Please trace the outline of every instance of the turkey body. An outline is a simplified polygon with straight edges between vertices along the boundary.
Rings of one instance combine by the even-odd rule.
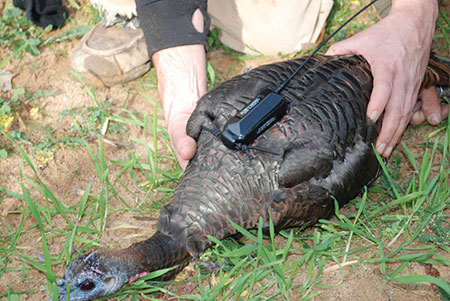
[[[156,233],[148,239],[134,244],[124,250],[95,250],[74,260],[68,265],[64,277],[58,282],[59,300],[67,300],[66,286],[70,287],[70,300],[86,300],[110,294],[120,288],[123,284],[134,280],[144,273],[168,267],[177,266],[166,278],[180,271],[192,258],[196,258],[211,244],[208,235],[221,239],[238,233],[230,221],[246,229],[256,228],[261,217],[267,229],[270,217],[277,230],[314,224],[319,219],[329,217],[334,210],[334,196],[340,207],[353,198],[379,175],[380,167],[372,146],[378,136],[378,126],[366,117],[366,110],[372,89],[372,77],[368,63],[361,56],[338,57],[314,56],[280,93],[286,102],[290,102],[290,108],[284,117],[255,140],[254,145],[274,152],[278,155],[260,151],[252,151],[253,159],[242,152],[227,148],[219,139],[203,127],[214,128],[214,123],[222,130],[227,121],[267,88],[274,90],[283,82],[304,62],[303,58],[262,66],[218,85],[201,98],[188,123],[187,132],[197,140],[197,153],[188,165],[171,202],[161,210]]]
[[[366,110],[372,88],[372,77],[368,63],[360,56],[331,57],[316,56],[296,75],[280,93],[290,104],[290,109],[283,119],[256,139],[254,145],[274,152],[278,155],[254,150],[252,159],[242,152],[229,149],[222,144],[221,140],[201,127],[213,127],[213,120],[221,130],[227,121],[266,88],[274,90],[298,68],[304,59],[291,60],[260,67],[226,82],[207,93],[199,102],[187,126],[188,134],[197,139],[197,153],[189,164],[170,204],[161,211],[158,230],[186,244],[186,248],[190,255],[196,257],[209,245],[208,235],[221,239],[236,233],[231,221],[247,229],[255,228],[261,216],[267,228],[270,215],[277,230],[313,224],[320,218],[327,218],[334,210],[334,196],[341,206],[353,198],[379,174],[380,166],[372,148],[378,134],[377,126],[366,117]]]

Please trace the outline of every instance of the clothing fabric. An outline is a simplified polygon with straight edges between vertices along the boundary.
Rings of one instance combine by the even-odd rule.
[[[210,18],[207,12],[207,5],[206,0],[136,0],[136,7],[141,26],[144,32],[144,35],[147,42],[147,46],[150,58],[156,52],[162,49],[183,45],[202,44],[208,50],[208,34],[210,23]],[[204,17],[204,32],[198,32],[194,27],[192,23],[192,15],[199,8]]]
[[[391,8],[392,2],[392,0],[378,0],[374,5],[377,11],[382,18],[386,17],[389,13]]]
[[[197,32],[192,25],[192,14],[199,7],[205,19],[205,28],[208,29],[211,17],[214,25],[221,30],[220,38],[223,43],[231,48],[245,53],[271,55],[284,54],[314,47],[315,43],[324,27],[326,19],[333,5],[333,0],[304,0],[300,1],[292,0],[237,0],[233,1],[215,0],[204,1],[166,0],[159,1],[145,0],[136,0],[137,13],[146,38],[150,56],[158,50],[175,46],[194,44],[203,44],[207,50],[207,30],[202,33]]]
[[[25,11],[26,17],[34,24],[41,27],[47,27],[48,25],[52,25],[54,30],[63,26],[64,26],[65,22],[69,15],[67,8],[63,6],[62,1],[60,0],[13,0],[13,5]]]
[[[238,0],[232,1],[208,0],[208,11],[211,16],[213,25],[217,26],[221,32],[221,41],[226,45],[238,51],[253,54],[276,55],[293,53],[291,52],[315,48],[316,42],[325,26],[326,19],[330,12],[333,5],[333,0]]]
[[[159,50],[176,46],[196,44],[202,44],[208,50],[208,31],[210,23],[218,27],[221,33],[220,38],[224,44],[235,50],[252,54],[274,55],[287,54],[297,51],[310,49],[316,46],[316,42],[322,33],[328,16],[333,6],[333,0],[189,0],[137,0],[134,6],[134,0],[90,0],[92,2],[108,11],[120,13],[118,7],[128,15],[137,12],[146,41],[150,57]],[[204,32],[199,32],[192,26],[192,15],[196,9],[200,9],[204,18]],[[379,0],[375,5],[380,14],[384,16],[389,12],[391,0]]]
[[[136,9],[136,5],[135,0],[90,0],[90,3],[96,8],[101,11],[106,15],[113,17],[117,15],[131,19],[135,16],[137,16]]]

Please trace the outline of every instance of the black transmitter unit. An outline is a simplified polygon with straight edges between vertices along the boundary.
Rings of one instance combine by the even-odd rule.
[[[285,101],[281,95],[268,89],[266,89],[257,97],[248,104],[233,117],[229,119],[219,136],[224,145],[231,149],[241,150],[242,145],[251,145],[257,137],[281,119],[286,113],[289,107],[289,103]]]
[[[349,19],[345,22],[315,49],[291,75],[274,91],[266,88],[259,96],[254,99],[233,117],[229,119],[221,132],[214,121],[213,122],[215,129],[209,129],[203,126],[201,127],[210,132],[217,137],[219,137],[224,145],[230,149],[242,151],[248,155],[251,160],[253,158],[249,152],[252,149],[266,152],[278,155],[272,151],[251,145],[259,135],[280,120],[288,111],[290,104],[284,100],[280,93],[290,81],[309,61],[332,37],[357,16],[378,0],[373,0],[361,9]]]

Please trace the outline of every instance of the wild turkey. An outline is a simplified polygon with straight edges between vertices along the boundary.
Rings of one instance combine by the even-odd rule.
[[[178,266],[167,278],[180,271],[192,258],[196,258],[211,244],[206,235],[222,239],[237,233],[229,220],[247,229],[255,228],[261,216],[268,227],[269,210],[276,230],[314,224],[319,218],[328,218],[334,209],[333,195],[341,206],[353,198],[379,174],[380,167],[372,148],[378,133],[377,125],[366,118],[366,108],[372,88],[372,77],[368,63],[361,56],[346,56],[338,57],[316,56],[289,83],[281,94],[292,105],[286,116],[255,140],[255,145],[281,155],[277,155],[254,150],[252,161],[244,152],[227,149],[213,134],[202,130],[202,126],[213,128],[213,120],[221,130],[225,123],[265,88],[274,89],[282,82],[303,62],[303,58],[263,66],[236,77],[214,88],[201,99],[188,124],[187,132],[199,142],[195,157],[190,162],[171,202],[161,210],[156,233],[149,239],[132,245],[125,250],[95,250],[74,260],[68,265],[64,277],[58,282],[59,300],[66,300],[66,285],[70,286],[70,300],[83,300],[108,295],[118,290],[124,284],[144,273],[167,267]],[[424,82],[428,85],[449,85],[449,66],[433,61],[428,70]]]

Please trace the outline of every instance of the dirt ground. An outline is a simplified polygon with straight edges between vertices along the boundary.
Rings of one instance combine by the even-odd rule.
[[[14,73],[13,87],[24,87],[27,91],[46,90],[54,92],[52,96],[37,99],[19,109],[11,128],[25,132],[30,141],[43,141],[50,131],[55,137],[72,136],[72,117],[80,121],[83,117],[62,115],[63,110],[81,110],[94,106],[93,100],[88,96],[83,85],[72,76],[69,56],[70,51],[79,41],[74,41],[61,44],[54,44],[43,49],[37,58],[26,54],[21,61],[14,60],[3,68]],[[371,264],[343,267],[342,272],[330,263],[321,283],[335,287],[327,290],[314,300],[439,300],[438,293],[428,284],[415,286],[401,285],[385,281],[378,264]],[[45,154],[38,154],[30,143],[23,141],[19,143],[31,157],[39,175],[60,202],[70,206],[78,203],[88,184],[92,182],[92,194],[98,193],[99,180],[91,159],[85,147],[72,147],[61,143]],[[102,246],[122,248],[151,235],[155,230],[157,213],[142,219],[141,214],[117,210],[124,205],[116,198],[111,198],[108,219],[101,241]],[[155,75],[151,73],[123,86],[95,90],[98,101],[108,100],[115,108],[125,107],[136,114],[144,111],[153,116],[153,104],[139,93],[142,92],[159,102],[159,97],[156,90],[145,85]],[[35,293],[19,295],[21,300],[44,300],[48,297],[45,275],[32,267],[22,272],[23,263],[17,256],[9,256],[8,268],[16,267],[18,271],[8,271],[2,274],[0,280],[0,294],[8,291],[21,292],[34,288]],[[146,157],[146,148],[137,143],[129,143],[129,135],[145,140],[145,132],[140,127],[130,127],[125,134],[106,135],[103,145],[105,158],[109,160],[127,160],[131,151]],[[274,61],[281,58],[261,58],[245,61],[237,61],[219,51],[208,52],[208,58],[220,78],[230,77],[250,67]],[[17,229],[25,203],[15,198],[7,197],[0,200],[0,227],[1,245],[6,242],[5,236],[11,232],[7,228]],[[19,182],[22,159],[17,148],[10,147],[8,160],[0,160],[0,186],[13,191],[22,191]],[[433,129],[429,125],[419,128],[409,129],[402,140],[413,152],[418,159],[424,150],[419,144],[425,141],[425,135]],[[125,175],[121,177],[129,191],[117,185],[118,192],[130,205],[138,208],[147,192],[136,186],[129,176]],[[35,258],[42,250],[39,232],[31,231],[21,235],[17,245],[21,252]],[[55,233],[48,238],[51,255],[58,256],[66,238]],[[62,217],[55,217],[51,226],[55,229],[63,229],[66,223]],[[121,167],[111,164],[109,174],[112,179],[120,172]],[[450,267],[439,267],[443,279],[450,279]],[[406,163],[401,170],[402,177],[407,179],[412,170]],[[410,268],[418,274],[424,274],[424,265],[414,264]],[[24,163],[23,176],[33,179],[33,171]],[[164,117],[159,109],[158,124],[165,126]],[[47,201],[37,192],[35,196],[43,206]],[[62,276],[64,267],[62,263],[54,272]],[[136,174],[137,183],[145,181],[143,174]],[[0,60],[10,53],[3,49],[0,53]],[[393,156],[405,157],[397,148]],[[34,223],[34,219],[28,219],[25,228]],[[90,142],[95,147],[97,138],[93,136]],[[160,153],[168,152],[166,148],[161,147]],[[297,294],[295,290],[291,293],[294,299]],[[276,237],[281,244],[283,237]],[[126,228],[114,228],[126,224]],[[119,142],[108,144],[109,140]],[[174,292],[181,289],[174,286]],[[450,254],[441,254],[448,258]]]

